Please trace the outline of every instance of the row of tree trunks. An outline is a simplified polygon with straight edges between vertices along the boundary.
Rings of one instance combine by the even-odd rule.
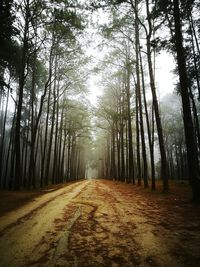
[[[195,142],[195,137],[193,124],[190,105],[189,85],[187,75],[185,53],[183,45],[183,40],[181,28],[180,13],[179,0],[173,0],[174,10],[173,9],[174,14],[175,28],[175,38],[176,36],[175,42],[177,55],[178,69],[181,89],[181,93],[183,110],[183,115],[185,135],[187,151],[188,166],[189,172],[189,177],[192,188],[193,194],[193,199],[195,202],[200,201],[200,180],[198,170],[198,160],[196,147]]]

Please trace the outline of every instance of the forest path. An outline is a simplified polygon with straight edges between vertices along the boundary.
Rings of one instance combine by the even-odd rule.
[[[67,186],[39,197],[32,202],[18,209],[14,212],[10,212],[1,218],[0,223],[0,266],[70,266],[109,266],[171,266],[199,266],[200,258],[200,216],[195,216],[199,211],[199,207],[195,207],[178,199],[173,195],[168,196],[157,193],[153,195],[146,191],[142,191],[136,186],[104,180],[85,180]],[[187,217],[194,215],[191,220]]]

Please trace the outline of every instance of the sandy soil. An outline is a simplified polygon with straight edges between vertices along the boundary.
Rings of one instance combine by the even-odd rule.
[[[104,180],[85,180],[48,193],[37,195],[26,204],[4,214],[0,219],[0,266],[70,266],[92,266],[160,266],[167,267],[192,266],[200,266],[200,207],[189,203],[189,188],[185,185],[171,185],[172,193],[164,195],[158,192],[152,193],[136,186]]]

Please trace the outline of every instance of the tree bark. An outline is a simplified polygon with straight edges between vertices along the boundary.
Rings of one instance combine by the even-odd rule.
[[[142,81],[142,85],[143,99],[145,112],[147,129],[148,138],[150,154],[151,170],[151,189],[154,190],[156,189],[155,176],[155,170],[154,153],[154,131],[152,127],[152,134],[151,132],[149,118],[147,104],[145,86],[144,76],[142,60],[141,51],[139,51],[140,57],[140,65]],[[152,126],[154,126],[154,116],[153,116],[152,117]],[[154,114],[153,105],[152,107],[152,115]]]
[[[162,124],[161,122],[159,109],[156,91],[154,76],[153,71],[152,57],[151,50],[151,44],[152,26],[151,17],[149,9],[149,0],[146,0],[147,19],[149,27],[149,32],[147,35],[147,44],[146,42],[147,48],[147,56],[149,73],[150,81],[150,85],[152,94],[153,102],[154,109],[158,135],[159,144],[161,159],[161,174],[163,182],[163,192],[164,192],[168,191],[169,187],[168,182],[168,170],[166,154],[164,142]]]
[[[183,112],[184,127],[186,143],[187,153],[187,157],[189,174],[189,178],[192,188],[193,197],[193,201],[198,202],[200,201],[200,179],[199,179],[197,163],[198,161],[196,152],[194,136],[194,129],[192,119],[190,104],[190,100],[188,86],[188,80],[186,66],[185,51],[183,45],[183,38],[181,28],[181,22],[180,13],[179,0],[173,0],[173,6],[175,26],[175,41],[177,58],[179,77],[181,89],[181,93]]]
[[[29,0],[27,0],[26,6],[25,17],[25,23],[23,39],[23,44],[21,61],[19,77],[19,87],[18,94],[17,111],[16,116],[15,137],[15,171],[14,188],[17,190],[21,189],[20,188],[22,171],[21,173],[22,168],[21,163],[21,142],[20,138],[21,120],[22,113],[23,95],[25,80],[25,70],[27,62],[28,44],[28,39],[29,19]]]
[[[148,186],[148,175],[147,171],[148,167],[147,163],[146,150],[145,140],[144,131],[143,117],[142,106],[141,90],[140,79],[140,73],[139,54],[139,31],[138,22],[136,18],[135,27],[135,44],[136,62],[136,89],[138,101],[138,107],[140,122],[140,126],[141,142],[142,148],[143,166],[143,171],[144,187],[147,188]]]
[[[7,117],[8,107],[8,103],[10,92],[10,79],[9,79],[7,95],[6,100],[5,115],[4,113],[3,125],[2,134],[0,150],[0,186],[2,186],[2,180],[3,168],[2,163],[4,154],[5,140],[6,123]]]
[[[128,161],[129,169],[128,167],[129,176],[129,180],[134,184],[135,184],[134,169],[133,151],[133,147],[132,132],[131,112],[130,99],[131,96],[130,91],[130,73],[131,75],[130,64],[129,59],[127,59],[127,66],[126,70],[127,72],[126,76],[127,80],[126,84],[127,98],[127,103],[128,127],[128,149],[129,147],[128,156]]]

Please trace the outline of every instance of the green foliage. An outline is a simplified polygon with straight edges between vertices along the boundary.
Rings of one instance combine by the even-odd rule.
[[[51,1],[55,4],[56,3],[59,5],[51,5],[48,11],[51,15],[50,21],[49,21],[47,25],[47,29],[48,31],[52,31],[59,39],[75,39],[75,33],[78,33],[84,29],[84,24],[83,17],[75,11],[75,9],[69,7],[73,6],[68,2],[70,1],[64,1],[60,0],[62,1]]]
[[[100,8],[109,7],[112,5],[119,5],[125,2],[127,2],[127,0],[102,0],[104,1],[100,0],[91,0],[90,3],[91,8],[96,9]]]
[[[127,28],[131,24],[130,17],[126,15],[124,16],[119,16],[118,12],[115,10],[113,10],[112,15],[113,18],[111,23],[109,24],[111,25],[106,25],[102,26],[102,33],[105,38],[111,39],[115,36],[113,35],[117,33],[120,31],[124,28]]]
[[[67,131],[74,135],[78,137],[83,137],[90,138],[90,130],[91,126],[90,121],[90,113],[88,108],[83,102],[78,100],[64,99],[63,103],[62,103],[61,107],[64,107],[65,111],[65,124],[67,128]]]
[[[12,37],[17,34],[17,30],[16,29],[13,25],[14,19],[15,19],[12,8],[13,1],[12,0],[6,1],[8,0],[2,0],[0,3],[0,23],[1,27],[0,32],[0,80],[0,88],[2,89],[5,84],[6,86],[4,79],[4,71],[6,67],[13,68],[15,68],[17,64],[15,62],[16,57],[15,57],[18,52],[18,47],[14,41],[13,41]]]

